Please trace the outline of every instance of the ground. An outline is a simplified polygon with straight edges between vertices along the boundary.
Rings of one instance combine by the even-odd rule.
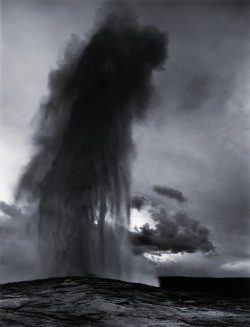
[[[69,277],[5,284],[1,285],[1,297],[0,326],[7,326],[85,326],[116,326],[139,326],[156,327],[165,326],[169,327],[186,326],[223,326],[238,327],[250,326],[250,320],[249,297],[223,297],[211,294],[190,292],[170,292],[162,288],[107,279],[80,277]]]

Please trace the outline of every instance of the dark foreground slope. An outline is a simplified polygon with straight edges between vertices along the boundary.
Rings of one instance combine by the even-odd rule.
[[[186,326],[249,326],[250,322],[249,298],[236,298],[222,297],[201,293],[168,291],[161,288],[106,279],[73,277],[75,278],[58,278],[25,282],[13,283],[1,285],[1,327],[8,326],[107,326],[150,326],[154,327],[165,326],[169,327]]]
[[[214,278],[204,277],[200,278],[194,277],[184,277],[174,276],[172,277],[159,277],[160,285],[163,288],[169,291],[178,292],[195,292],[213,294],[224,296],[235,297],[250,297],[250,278]]]

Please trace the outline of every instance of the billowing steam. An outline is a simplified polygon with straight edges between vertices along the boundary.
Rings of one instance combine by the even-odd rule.
[[[37,204],[37,213],[34,218],[39,224],[40,249],[43,272],[48,275],[83,274],[94,273],[104,276],[127,278],[130,272],[130,252],[127,228],[129,224],[130,208],[130,161],[133,150],[131,135],[131,125],[133,121],[142,119],[154,90],[152,82],[152,70],[162,68],[166,57],[166,35],[153,26],[140,27],[135,15],[126,5],[119,3],[117,8],[108,6],[104,8],[105,13],[99,18],[95,28],[88,40],[84,42],[74,34],[68,43],[56,70],[51,71],[49,75],[49,96],[41,106],[38,118],[38,128],[33,140],[38,150],[28,165],[20,181],[17,191],[17,199],[23,199]]]

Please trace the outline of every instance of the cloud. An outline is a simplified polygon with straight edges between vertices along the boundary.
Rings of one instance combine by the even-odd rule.
[[[166,186],[161,186],[157,185],[153,187],[153,190],[158,194],[169,197],[169,198],[174,199],[180,202],[183,202],[187,200],[183,195],[182,192],[179,191]]]
[[[173,260],[167,260],[160,262],[155,260],[157,273],[158,276],[178,276],[209,277],[250,277],[250,263],[248,258],[241,260],[236,259],[234,260],[229,256],[226,257],[221,255],[208,256],[199,252],[194,253],[174,254],[168,254]]]
[[[247,260],[238,260],[226,263],[221,265],[220,269],[221,269],[228,272],[234,273],[236,272],[241,275],[243,273],[250,275],[250,261],[249,259]]]
[[[36,225],[37,221],[34,215],[31,207],[25,207],[21,209],[13,204],[8,204],[4,201],[0,201],[0,208],[4,215],[5,216],[0,216],[0,238],[1,242],[0,253],[0,283],[24,280],[25,279],[29,279],[40,278],[41,276],[39,272],[39,258],[38,241],[39,239]]]
[[[18,219],[18,218],[22,218],[26,216],[22,210],[15,205],[13,204],[10,205],[3,201],[0,201],[0,210],[6,215],[11,218]]]
[[[201,109],[204,103],[208,100],[211,95],[212,91],[212,86],[213,80],[212,73],[210,73],[211,75],[210,77],[208,73],[207,74],[203,72],[198,74],[188,81],[186,87],[184,88],[183,95],[179,98],[181,98],[179,109],[180,108],[184,110],[194,110]]]
[[[215,253],[215,248],[209,238],[210,230],[203,226],[196,220],[189,217],[187,213],[178,211],[172,215],[168,213],[164,208],[151,208],[151,215],[156,224],[156,228],[150,228],[149,224],[145,224],[141,227],[139,232],[130,233],[134,247],[134,252],[138,254],[151,251],[169,251],[172,253],[184,252],[189,253],[193,253],[199,251],[205,253]]]
[[[148,201],[148,198],[144,195],[140,194],[136,194],[132,197],[131,202],[131,207],[138,210],[139,211],[145,206]]]
[[[163,251],[153,251],[149,253],[144,253],[143,256],[151,261],[156,264],[166,263],[167,262],[176,263],[177,261],[167,253]]]

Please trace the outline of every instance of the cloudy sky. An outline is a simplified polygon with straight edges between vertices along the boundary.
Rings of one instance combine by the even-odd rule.
[[[133,125],[133,137],[137,153],[132,170],[132,189],[134,196],[145,199],[141,206],[135,205],[132,211],[132,223],[139,228],[133,238],[138,251],[152,252],[146,255],[156,262],[159,273],[168,275],[249,276],[250,272],[250,225],[249,213],[250,209],[250,150],[249,114],[250,70],[250,3],[246,1],[133,1],[132,4],[141,24],[153,24],[169,34],[169,57],[163,70],[154,74],[157,93],[152,100],[145,122]],[[1,94],[0,169],[1,173],[0,200],[10,204],[14,201],[13,192],[23,168],[34,152],[31,136],[34,130],[33,118],[46,91],[48,72],[54,67],[66,41],[72,33],[85,37],[92,27],[96,11],[100,6],[100,1],[53,1],[1,0],[1,71]],[[191,251],[193,244],[179,242],[163,244],[159,239],[171,237],[163,232],[166,228],[169,234],[170,227],[173,231],[173,237],[177,240],[183,228],[196,243],[195,251]],[[1,209],[5,215],[11,215],[2,202]],[[145,223],[149,224],[145,230]]]

